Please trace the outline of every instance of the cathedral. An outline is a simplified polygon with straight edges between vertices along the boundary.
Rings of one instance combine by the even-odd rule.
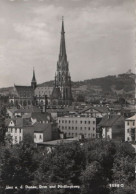
[[[60,43],[60,49],[59,56],[57,64],[57,72],[56,70],[55,77],[54,86],[52,94],[51,99],[53,105],[59,105],[68,106],[72,104],[72,99],[71,82],[71,78],[69,70],[69,64],[67,60],[67,55],[66,50],[65,39],[64,22],[62,18],[61,40]]]
[[[33,75],[31,83],[31,86],[24,86],[14,85],[14,95],[13,95],[9,97],[9,102],[12,104],[18,105],[19,104],[23,106],[25,106],[29,105],[34,104],[34,92],[37,86],[37,82],[35,76],[35,72],[33,69]]]
[[[69,65],[67,59],[66,49],[65,40],[64,21],[62,20],[61,38],[60,45],[60,49],[59,58],[57,64],[57,72],[56,70],[55,77],[54,86],[52,89],[51,87],[37,86],[37,83],[35,75],[35,71],[33,69],[33,75],[32,79],[31,84],[30,86],[22,86],[14,85],[14,94],[9,97],[9,102],[12,104],[19,104],[23,106],[31,105],[34,104],[38,105],[41,104],[45,104],[45,96],[47,96],[48,100],[48,104],[53,105],[69,106],[72,104],[72,100],[71,81],[71,77],[69,71]]]

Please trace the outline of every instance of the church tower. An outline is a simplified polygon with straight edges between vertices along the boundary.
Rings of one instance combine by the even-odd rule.
[[[37,86],[37,81],[36,83],[35,72],[33,68],[33,75],[31,83],[31,86],[34,90]]]
[[[71,82],[71,77],[69,71],[69,65],[67,59],[66,47],[65,43],[65,39],[64,22],[62,18],[61,40],[60,43],[60,49],[59,56],[57,64],[57,70],[55,74],[55,80],[54,87],[52,95],[53,100],[54,99],[58,99],[58,104],[65,105],[71,105],[72,103],[72,99]]]

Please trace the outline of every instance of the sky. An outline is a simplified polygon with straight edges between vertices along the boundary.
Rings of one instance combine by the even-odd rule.
[[[69,63],[69,67],[72,81],[77,81],[107,76],[108,75],[115,75],[126,72],[130,69],[134,70],[135,59],[136,56],[134,51],[135,49],[135,0],[0,0],[0,72],[0,87],[4,87],[16,85],[30,85],[32,77],[33,66],[36,74],[37,83],[41,83],[54,79],[58,57],[60,44],[61,20],[64,15],[64,20],[66,44],[67,55]]]

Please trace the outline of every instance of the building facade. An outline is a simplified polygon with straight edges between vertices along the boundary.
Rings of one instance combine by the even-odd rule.
[[[37,84],[35,76],[35,72],[33,69],[33,75],[31,83],[31,86],[22,86],[14,85],[14,95],[10,96],[9,99],[9,103],[12,105],[17,105],[15,106],[19,105],[24,106],[30,105],[34,103],[34,92],[37,86]]]
[[[125,120],[123,116],[119,115],[107,115],[105,116],[104,116],[100,122],[97,127],[97,131],[99,135],[99,137],[109,140],[111,139],[119,141],[124,141],[125,137]]]
[[[62,117],[58,117],[58,124],[60,131],[64,133],[66,136],[67,137],[80,137],[78,136],[83,135],[85,139],[86,138],[96,138],[96,118],[87,117],[73,116],[66,116]]]
[[[126,119],[125,122],[125,141],[127,141],[131,142],[136,141],[136,115],[135,115],[131,117]]]
[[[69,70],[69,64],[67,60],[66,47],[65,42],[65,38],[64,23],[62,19],[61,39],[60,44],[60,49],[59,58],[57,64],[57,70],[55,74],[55,79],[54,86],[52,94],[52,104],[57,105],[71,105],[72,103],[72,99],[71,82],[71,78]]]

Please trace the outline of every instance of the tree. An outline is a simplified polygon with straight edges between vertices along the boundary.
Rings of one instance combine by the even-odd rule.
[[[0,175],[1,185],[2,185],[4,189],[6,185],[10,185],[14,187],[14,191],[15,190],[15,186],[19,187],[22,185],[24,190],[26,184],[27,185],[31,185],[34,178],[34,173],[38,167],[38,159],[35,158],[36,149],[31,145],[23,143],[15,145],[10,148],[4,148],[0,155],[0,162],[1,166],[0,171]]]
[[[86,169],[82,172],[81,177],[82,184],[81,187],[81,193],[84,194],[107,194],[109,193],[109,189],[106,188],[107,182],[106,178],[107,177],[103,176],[103,169],[100,163],[96,161],[91,162],[93,163],[87,165]]]
[[[62,144],[53,149],[52,152],[43,156],[43,160],[41,160],[41,164],[40,164],[39,168],[36,173],[37,181],[37,185],[38,183],[45,184],[60,184],[65,185],[63,184],[70,185],[80,185],[80,179],[79,179],[81,172],[85,167],[85,156],[81,147],[79,143],[73,143],[71,144]],[[57,189],[52,191],[57,192],[59,193],[62,192],[66,193],[69,192],[69,189],[57,191]],[[80,191],[74,190],[70,192],[73,192],[75,193]]]
[[[5,143],[5,136],[7,128],[5,125],[5,120],[4,116],[0,115],[0,145],[1,145]]]

